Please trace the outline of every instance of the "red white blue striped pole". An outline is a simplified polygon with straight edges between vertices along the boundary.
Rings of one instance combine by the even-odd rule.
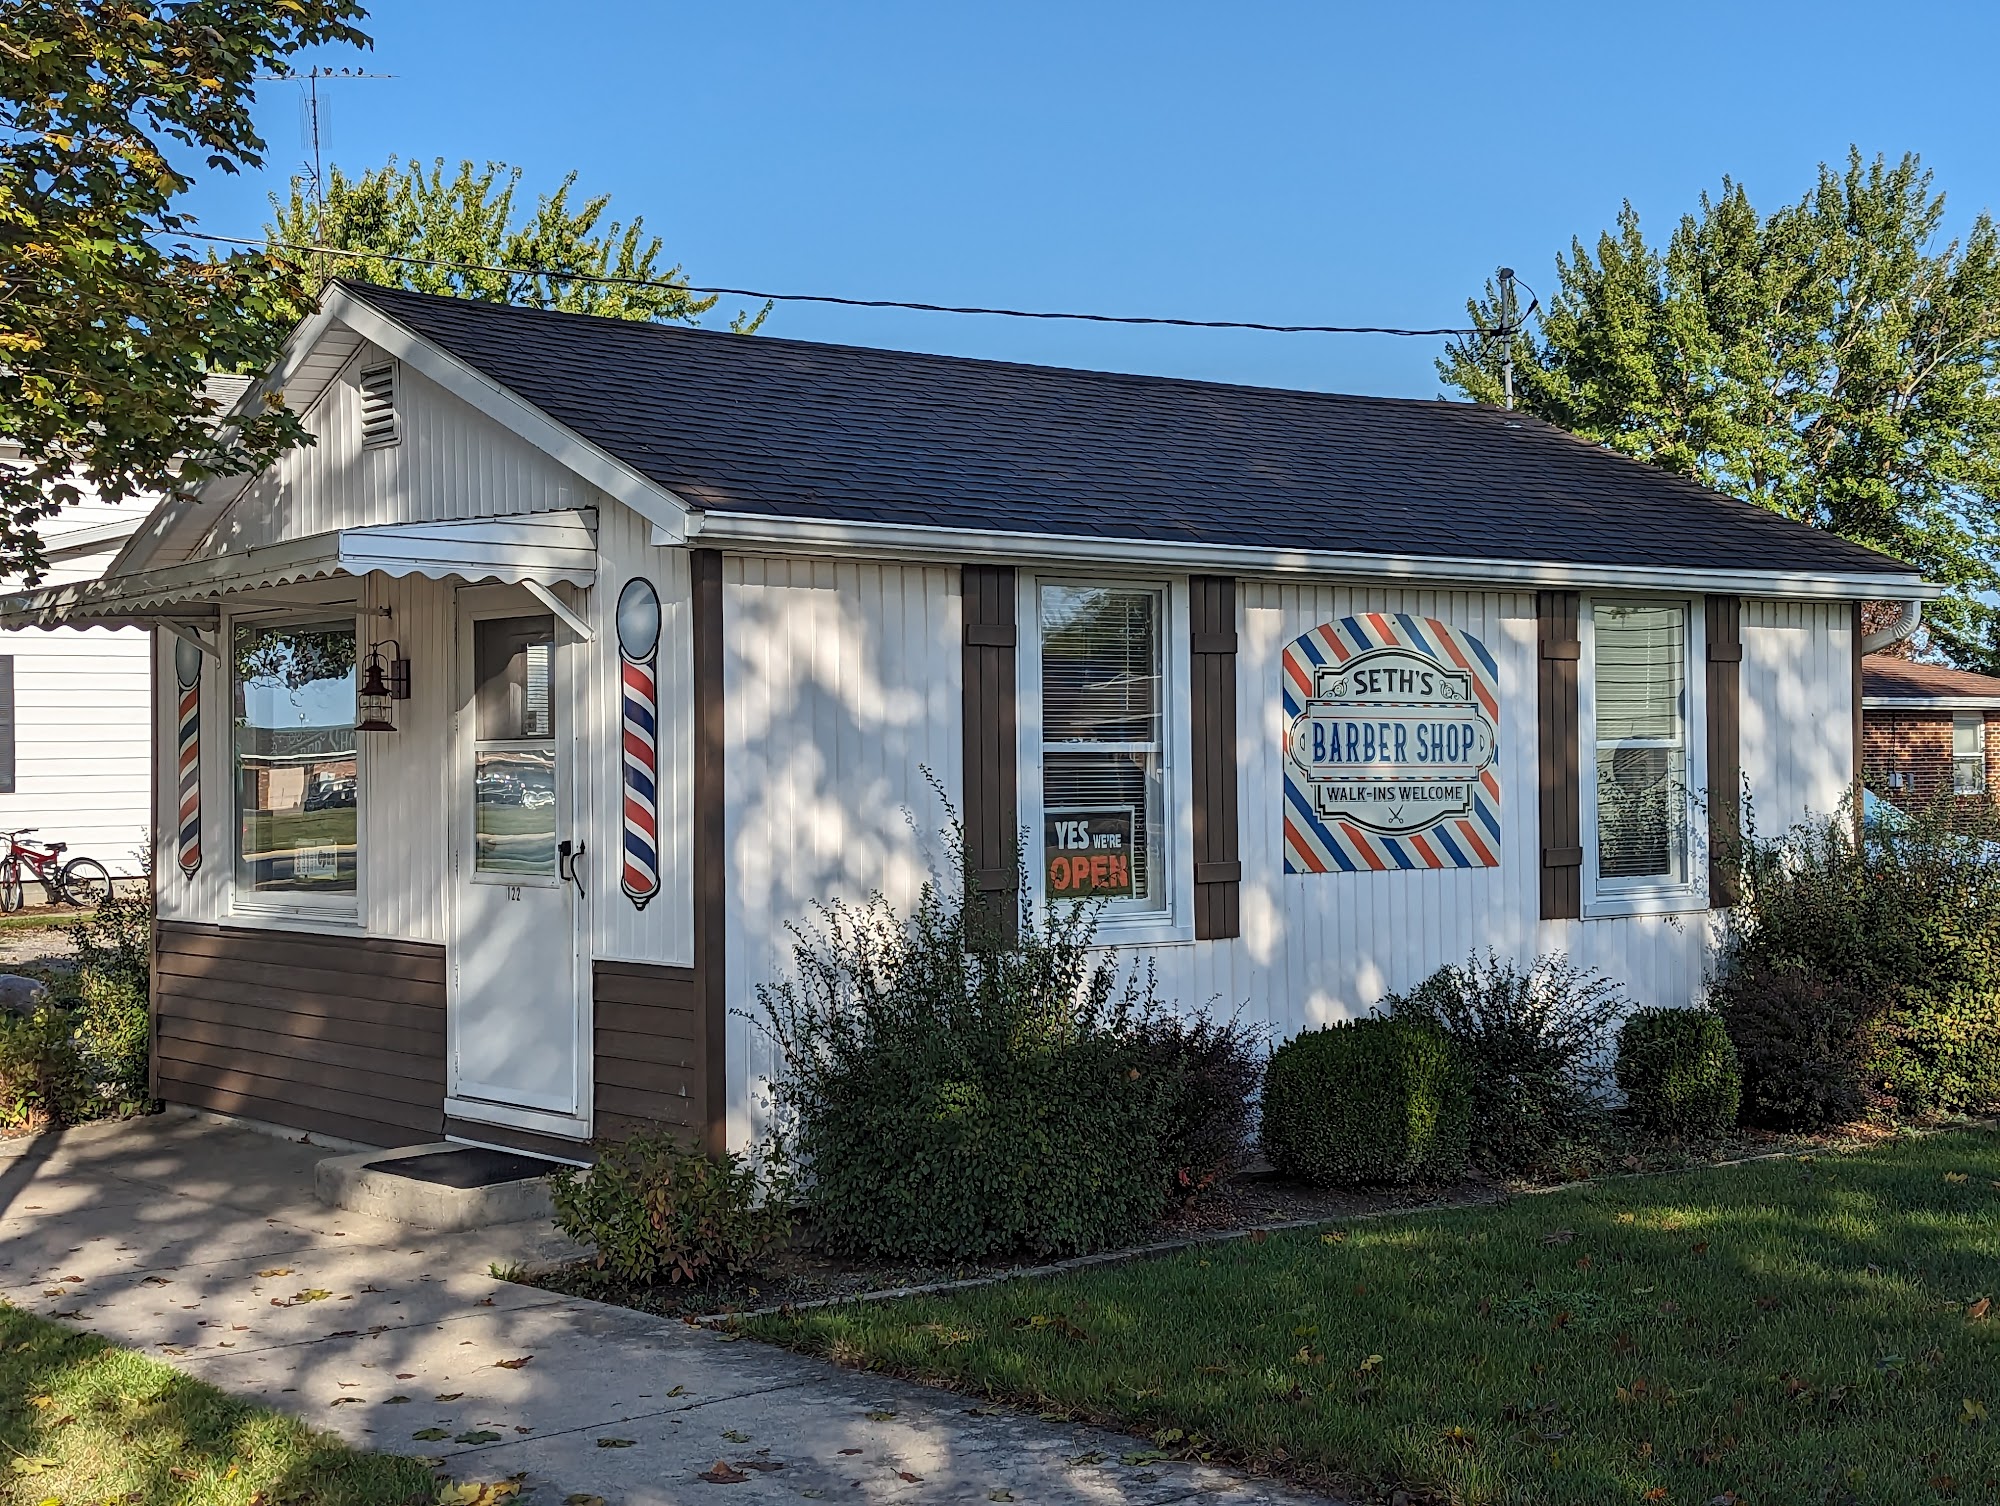
[[[621,888],[639,911],[660,891],[657,814],[658,769],[656,660],[662,615],[657,592],[649,581],[636,577],[626,583],[619,596],[616,617],[621,660],[622,714],[623,819]]]
[[[191,878],[201,865],[200,758],[200,700],[203,654],[193,643],[178,638],[175,648],[175,671],[179,690],[177,764],[179,802],[177,860],[182,872]]]

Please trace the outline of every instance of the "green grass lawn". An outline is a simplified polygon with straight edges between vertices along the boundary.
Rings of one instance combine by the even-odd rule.
[[[1504,1206],[1437,1212],[1240,1239],[1163,1258],[964,1292],[745,1321],[753,1334],[887,1372],[928,1378],[1145,1434],[1155,1449],[1271,1468],[1309,1480],[1452,1502],[1785,1506],[2000,1501],[2000,1134],[1969,1131],[1894,1141],[1863,1152],[1714,1168],[1521,1197]]]
[[[0,1439],[7,1457],[0,1465],[0,1502],[21,1506],[143,1503],[148,1506],[393,1506],[435,1500],[438,1491],[425,1464],[414,1459],[358,1452],[297,1420],[239,1401],[158,1363],[0,1303]]]

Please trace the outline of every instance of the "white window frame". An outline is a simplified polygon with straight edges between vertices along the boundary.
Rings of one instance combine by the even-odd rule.
[[[1160,869],[1165,887],[1165,909],[1147,912],[1123,911],[1112,901],[1101,911],[1096,940],[1106,946],[1193,943],[1191,740],[1188,708],[1192,674],[1186,576],[1091,576],[1069,571],[1039,573],[1020,571],[1017,602],[1017,738],[1018,818],[1027,835],[1025,856],[1033,915],[1038,921],[1045,917],[1047,900],[1042,888],[1046,865],[1043,772],[1040,590],[1046,584],[1160,591],[1164,602],[1161,628],[1162,804]]]
[[[366,929],[366,809],[370,776],[367,738],[356,733],[356,886],[351,897],[317,899],[299,894],[286,898],[243,893],[237,889],[238,847],[241,839],[240,786],[237,770],[234,710],[236,664],[233,639],[239,626],[266,627],[298,623],[351,623],[355,634],[357,674],[367,650],[365,620],[358,601],[351,598],[319,604],[292,603],[264,608],[240,608],[223,614],[219,626],[223,657],[223,759],[225,766],[228,830],[225,908],[230,919],[251,926],[347,933]]]
[[[1704,613],[1699,597],[1607,595],[1583,598],[1579,615],[1578,755],[1583,875],[1582,918],[1587,919],[1694,912],[1709,909],[1708,868],[1706,729],[1707,650]],[[1595,611],[1600,606],[1678,606],[1686,621],[1684,682],[1686,697],[1685,734],[1687,741],[1687,868],[1683,880],[1672,882],[1654,879],[1604,879],[1599,872],[1595,671]]]
[[[1960,798],[1979,798],[1988,792],[1986,732],[1985,711],[1953,711],[1951,777],[1953,796]],[[1961,722],[1972,725],[1975,735],[1975,751],[1961,756],[1957,750],[1957,732]],[[1958,765],[1962,759],[1968,762],[1977,761],[1979,778],[1969,788],[1961,785],[1958,776]]]

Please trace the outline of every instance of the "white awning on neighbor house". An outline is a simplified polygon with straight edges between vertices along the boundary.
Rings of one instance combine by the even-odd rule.
[[[387,575],[526,585],[546,600],[548,587],[561,583],[587,588],[595,580],[595,511],[568,511],[430,523],[362,526],[157,569],[0,597],[0,627],[76,627],[188,623],[214,619],[223,597],[337,576]]]

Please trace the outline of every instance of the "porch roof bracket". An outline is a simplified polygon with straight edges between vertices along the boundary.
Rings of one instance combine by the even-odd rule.
[[[524,588],[550,609],[553,614],[566,625],[579,640],[586,643],[594,641],[595,634],[589,623],[568,606],[547,586],[532,578],[525,578],[520,582]]]

